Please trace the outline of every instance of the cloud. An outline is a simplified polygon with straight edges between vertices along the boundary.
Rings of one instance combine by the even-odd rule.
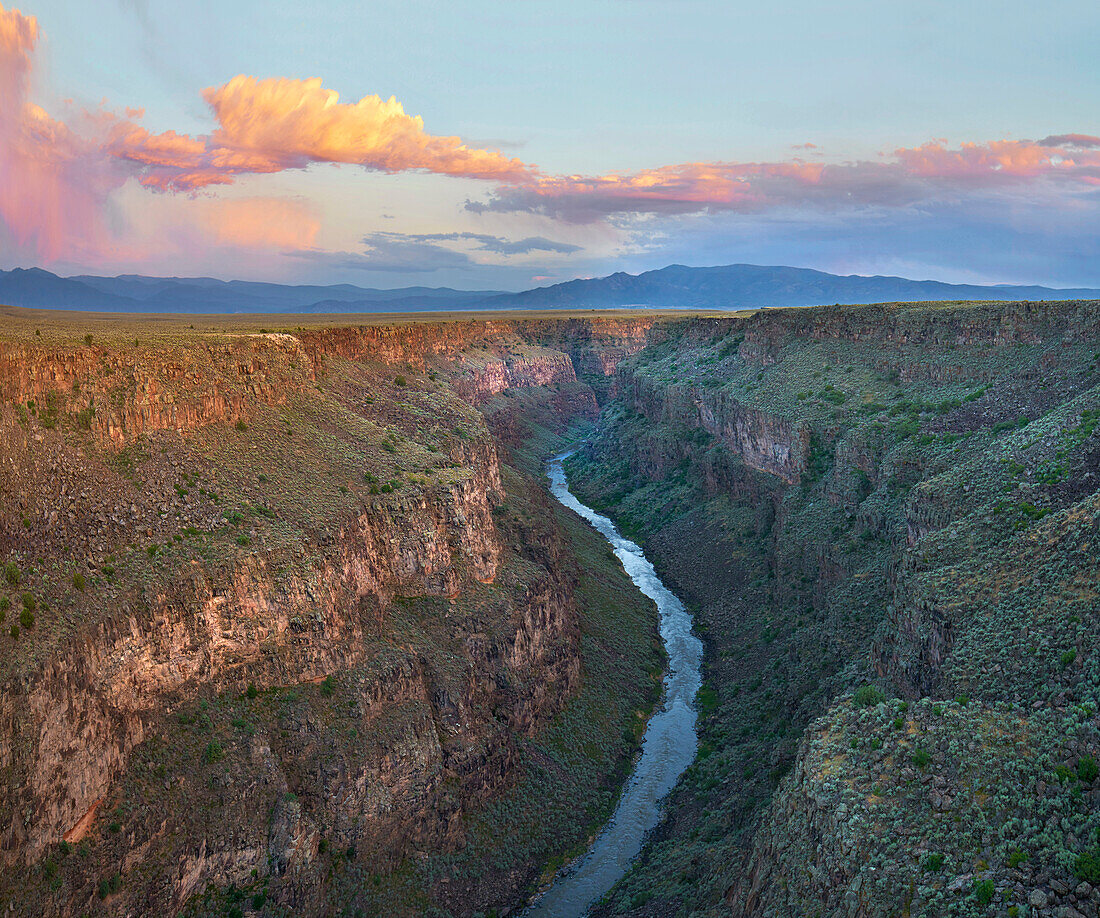
[[[363,252],[334,252],[315,250],[295,250],[285,253],[291,256],[324,265],[328,269],[346,269],[407,274],[422,274],[447,269],[468,269],[476,263],[466,254],[436,243],[398,233],[376,232],[363,237],[362,242],[365,247]]]
[[[107,196],[125,180],[125,175],[110,158],[104,155],[95,141],[84,138],[31,102],[32,57],[40,35],[36,19],[0,6],[0,245],[15,254],[36,255],[49,259],[73,250],[99,251],[105,236],[103,213]],[[102,122],[97,113],[83,119],[92,131]]]
[[[248,248],[306,249],[314,246],[321,224],[313,208],[305,202],[296,199],[261,197],[243,198],[212,200],[201,210],[203,226],[208,237],[219,244]]]
[[[1038,141],[1039,145],[1050,147],[1068,147],[1084,149],[1100,148],[1100,137],[1081,134],[1063,134],[1049,136]]]
[[[350,164],[381,172],[423,171],[447,175],[515,182],[530,177],[531,169],[520,161],[489,150],[471,148],[456,137],[435,136],[425,132],[422,118],[408,115],[393,96],[387,101],[376,95],[366,96],[354,103],[341,103],[337,92],[323,88],[321,79],[259,79],[241,74],[223,86],[202,92],[218,126],[208,137],[192,138],[171,131],[155,135],[136,125],[119,125],[111,139],[110,153],[142,167],[141,183],[161,190],[190,191],[211,185],[231,183],[238,174],[269,173],[305,168],[313,163]]]
[[[405,239],[411,241],[468,241],[477,243],[477,249],[503,255],[527,254],[534,252],[545,252],[568,254],[581,251],[581,246],[551,240],[540,236],[528,237],[518,240],[510,240],[494,235],[469,232],[450,232],[429,234],[400,234]],[[398,234],[388,234],[394,237]]]
[[[1083,135],[1060,135],[1040,142],[1001,140],[948,147],[943,141],[932,141],[916,148],[899,148],[888,158],[840,163],[808,162],[798,158],[785,162],[692,162],[627,173],[541,177],[530,183],[503,184],[484,201],[467,202],[467,209],[474,212],[529,212],[580,224],[622,214],[677,214],[720,211],[759,213],[791,206],[828,209],[874,206],[904,207],[941,200],[983,188],[1024,189],[1041,182],[1057,183],[1073,192],[1100,184],[1100,151],[1092,152],[1094,138]]]
[[[513,241],[495,235],[466,232],[411,234],[392,232],[374,232],[363,237],[364,252],[359,253],[310,251],[288,252],[296,257],[322,263],[331,268],[402,273],[430,273],[435,271],[486,267],[488,263],[476,260],[468,253],[444,244],[450,242],[474,242],[474,251],[506,256],[543,252],[567,254],[580,251],[581,247],[535,236]]]

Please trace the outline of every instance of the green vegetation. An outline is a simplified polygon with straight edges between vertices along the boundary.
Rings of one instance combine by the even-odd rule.
[[[858,707],[866,707],[876,705],[884,701],[885,697],[884,693],[876,687],[871,685],[863,685],[855,693],[853,698],[854,704]]]

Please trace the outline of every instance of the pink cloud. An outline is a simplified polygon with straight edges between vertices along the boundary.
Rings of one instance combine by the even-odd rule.
[[[1040,141],[997,140],[984,143],[965,143],[953,148],[939,139],[915,148],[901,148],[874,161],[860,160],[841,164],[795,160],[769,163],[701,162],[679,164],[625,174],[613,173],[597,176],[538,176],[533,182],[502,184],[486,202],[471,202],[466,207],[476,212],[535,212],[574,222],[589,222],[617,214],[644,213],[685,213],[713,210],[758,212],[792,206],[801,207],[903,206],[990,187],[1022,187],[1038,182],[1060,182],[1069,188],[1095,185],[1100,178],[1100,150],[1091,150],[1093,138],[1083,135],[1065,135]]]
[[[0,241],[5,239],[13,251],[35,252],[48,260],[75,249],[96,249],[103,237],[101,213],[105,197],[125,179],[114,164],[99,151],[95,143],[85,140],[29,100],[33,53],[39,37],[37,21],[14,10],[6,10],[0,5]]]
[[[253,197],[249,198],[214,200],[201,212],[203,223],[208,235],[220,244],[252,249],[265,248],[297,250],[313,248],[320,228],[320,222],[315,212],[307,203],[297,200],[281,198]]]
[[[139,123],[145,111],[128,107],[122,115],[103,109],[74,115],[69,125],[50,116],[30,99],[34,55],[40,34],[36,18],[0,6],[0,242],[9,251],[49,263],[62,259],[122,257],[126,247],[134,252],[147,251],[147,243],[123,247],[106,218],[111,196],[131,178],[158,191],[189,191],[233,183],[238,175],[304,168],[315,162],[346,163],[382,172],[418,171],[502,181],[521,181],[531,170],[520,161],[492,151],[470,148],[458,138],[428,134],[420,118],[406,114],[398,100],[367,96],[355,103],[340,103],[337,93],[323,88],[320,80],[256,79],[244,75],[203,93],[217,125],[209,136],[194,137],[171,130],[154,134]],[[318,230],[316,217],[289,213],[286,203],[266,226],[256,203],[225,205],[223,225],[209,222],[210,209],[196,211],[193,223],[208,230],[219,243],[311,247]]]

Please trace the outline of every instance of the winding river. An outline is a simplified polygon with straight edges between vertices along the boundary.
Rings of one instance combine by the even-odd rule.
[[[694,698],[701,684],[702,643],[691,631],[691,617],[679,599],[665,587],[638,545],[621,536],[611,520],[579,502],[569,490],[563,464],[571,452],[554,457],[547,466],[552,493],[561,503],[584,518],[607,539],[637,588],[656,603],[660,617],[660,632],[669,660],[664,682],[663,702],[648,723],[639,758],[615,811],[588,851],[561,872],[548,889],[523,913],[526,918],[579,918],[623,876],[659,819],[661,802],[696,755],[697,740]]]

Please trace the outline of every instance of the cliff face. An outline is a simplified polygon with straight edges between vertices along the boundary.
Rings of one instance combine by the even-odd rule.
[[[491,322],[223,335],[133,345],[122,334],[79,343],[0,342],[1,546],[7,579],[0,614],[15,623],[0,674],[0,759],[7,787],[0,804],[0,859],[12,872],[57,863],[59,842],[82,847],[83,861],[66,861],[65,882],[48,893],[52,913],[77,915],[96,900],[98,882],[115,871],[128,878],[122,891],[106,886],[112,912],[179,909],[210,888],[264,884],[270,896],[299,913],[326,913],[326,896],[362,897],[359,881],[329,880],[333,849],[392,871],[416,848],[442,855],[467,848],[467,820],[527,774],[522,743],[536,740],[583,685],[575,557],[538,486],[516,477],[508,493],[497,444],[474,407],[517,388],[543,392],[563,418],[594,413],[595,401],[567,355]],[[538,875],[540,860],[521,860],[462,896],[427,887],[461,915],[490,895],[505,904]],[[624,729],[611,719],[609,759],[584,793],[615,779]],[[2,892],[20,914],[34,911],[12,875]],[[644,665],[623,698],[650,691]],[[124,823],[122,861],[106,824]]]
[[[285,334],[240,334],[194,347],[157,348],[155,344],[120,347],[90,342],[82,347],[45,347],[5,341],[0,347],[0,395],[6,412],[34,412],[50,428],[67,421],[94,433],[98,440],[123,445],[145,435],[164,430],[184,431],[214,423],[233,423],[245,417],[249,403],[282,404],[313,376],[313,364],[297,337]]]
[[[789,484],[798,481],[806,465],[810,442],[808,426],[776,416],[744,403],[728,392],[710,390],[694,385],[669,384],[623,373],[618,384],[620,398],[655,425],[671,425],[705,432],[751,468],[775,475]]]
[[[14,859],[36,859],[46,846],[71,833],[117,778],[130,750],[144,738],[149,718],[161,714],[176,694],[186,690],[242,691],[249,680],[260,687],[318,679],[360,663],[394,595],[458,596],[469,579],[492,582],[502,555],[491,514],[492,503],[502,497],[495,455],[490,445],[467,477],[427,497],[367,510],[335,530],[331,543],[304,548],[316,560],[297,575],[281,576],[271,568],[280,560],[253,555],[240,558],[227,570],[215,571],[195,562],[155,590],[145,591],[141,603],[113,615],[37,673],[24,678],[3,716],[9,725],[30,725],[30,746],[17,757],[9,742],[0,752],[0,760],[27,777],[22,793],[7,800],[12,815],[4,846]],[[517,630],[508,641],[513,654],[518,647],[529,665],[543,659],[537,650],[561,638],[566,630],[568,598],[559,584],[553,595],[554,614],[546,614],[547,596],[518,612]],[[28,824],[17,814],[34,812]]]

